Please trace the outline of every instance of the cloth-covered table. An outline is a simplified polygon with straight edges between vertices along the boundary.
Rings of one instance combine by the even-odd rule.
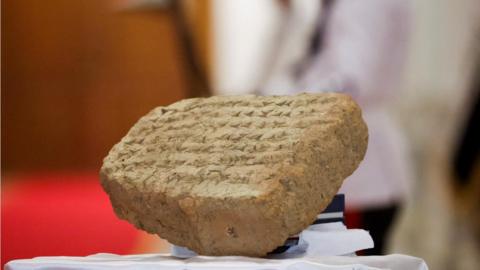
[[[218,257],[198,256],[187,259],[173,257],[168,254],[157,254],[127,255],[123,256],[111,254],[97,254],[92,256],[82,257],[40,257],[31,259],[10,261],[4,269],[8,270],[51,270],[55,269],[72,270],[107,270],[111,269],[130,270],[148,270],[152,269],[179,270],[189,269],[194,270],[218,270],[222,269],[235,270],[253,269],[256,270],[270,270],[274,269],[291,270],[325,270],[329,269],[360,270],[386,269],[397,270],[424,270],[428,269],[426,263],[421,259],[405,255],[371,256],[333,256],[309,257],[282,259],[267,259],[243,257]]]

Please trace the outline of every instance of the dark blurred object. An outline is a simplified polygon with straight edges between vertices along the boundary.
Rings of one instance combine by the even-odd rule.
[[[210,35],[209,31],[210,15],[209,0],[199,0],[187,2],[176,1],[174,0],[171,5],[176,28],[180,40],[180,44],[186,57],[186,71],[189,77],[189,97],[203,97],[210,96],[212,92],[210,87],[207,73],[210,69],[209,64],[210,51],[209,47]],[[188,10],[196,10],[195,14],[187,13]],[[180,3],[186,3],[183,7]],[[186,8],[186,4],[192,6]],[[198,33],[202,31],[206,31],[203,33]]]
[[[193,1],[171,0],[130,0],[124,9],[125,12],[130,13],[140,12],[144,11],[163,12],[167,13],[172,19],[174,23],[176,38],[179,42],[179,46],[184,64],[188,87],[187,86],[188,97],[205,97],[211,95],[211,90],[209,85],[208,74],[210,70],[210,40],[211,36],[210,29],[210,22],[211,18],[210,9],[210,0],[197,0]]]
[[[370,209],[360,212],[359,216],[361,220],[361,227],[366,230],[370,233],[374,241],[374,246],[373,248],[362,251],[361,254],[367,256],[377,255],[381,255],[386,254],[387,239],[392,229],[392,225],[396,220],[398,216],[398,212],[400,208],[398,205],[391,205],[393,206],[378,208],[380,209]]]
[[[476,64],[473,76],[473,82],[471,86],[471,100],[468,101],[470,106],[467,106],[465,127],[460,134],[458,146],[454,156],[453,165],[456,195],[458,212],[463,213],[464,218],[468,221],[476,234],[478,242],[480,239],[480,47],[478,47],[476,53]],[[477,45],[480,44],[480,39],[477,39]]]
[[[118,1],[71,1],[57,0],[45,1],[23,0],[7,0],[2,3],[2,172],[60,169],[81,169],[98,168],[107,152],[128,130],[138,118],[156,106],[165,105],[201,92],[190,89],[198,86],[205,90],[204,82],[196,77],[199,73],[196,67],[189,67],[192,63],[191,49],[187,48],[192,39],[185,39],[180,20],[186,19],[175,14],[180,11],[162,12],[147,9],[133,12],[114,12]],[[202,1],[204,10],[194,10],[205,17],[206,1]],[[205,21],[203,25],[193,24],[199,27],[206,27]]]
[[[460,138],[460,142],[455,155],[454,166],[457,183],[462,186],[468,185],[473,179],[474,174],[480,165],[480,86],[480,61],[479,61],[473,86],[472,92],[471,109],[470,109],[463,134]]]

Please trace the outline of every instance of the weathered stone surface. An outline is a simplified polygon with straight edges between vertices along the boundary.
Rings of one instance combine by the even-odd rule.
[[[166,107],[158,107],[139,120],[119,143],[115,145],[105,159],[100,173],[102,186],[109,195],[116,214],[141,229],[158,235],[174,244],[187,247],[203,255],[235,255],[262,256],[282,244],[289,235],[297,234],[311,223],[317,214],[326,207],[341,185],[343,180],[353,172],[363,158],[367,145],[368,132],[361,115],[361,110],[351,98],[342,94],[327,93],[277,97],[235,96],[189,99],[178,102]]]

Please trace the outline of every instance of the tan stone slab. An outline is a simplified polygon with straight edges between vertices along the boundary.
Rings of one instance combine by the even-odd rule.
[[[249,96],[223,96],[189,99],[178,102],[166,107],[158,107],[139,120],[119,143],[115,145],[105,159],[100,173],[102,186],[109,195],[116,214],[141,229],[158,235],[174,244],[187,247],[203,255],[234,255],[261,256],[283,244],[287,237],[298,233],[308,226],[329,203],[340,187],[344,179],[356,169],[365,154],[368,138],[368,132],[357,104],[347,95],[332,93],[269,97]]]

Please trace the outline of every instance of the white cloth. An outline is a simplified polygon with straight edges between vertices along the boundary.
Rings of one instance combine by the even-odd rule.
[[[373,242],[368,232],[361,230],[349,230],[340,222],[312,225],[300,234],[299,245],[294,248],[290,248],[287,253],[271,255],[267,258],[255,258],[236,256],[215,257],[203,256],[195,256],[187,258],[181,258],[167,254],[118,255],[112,254],[99,254],[83,257],[68,257],[64,256],[52,257],[39,257],[31,259],[15,260],[6,264],[5,270],[55,270],[59,269],[70,270],[106,270],[110,269],[133,270],[168,269],[177,270],[190,269],[194,270],[219,269],[239,270],[250,269],[266,270],[279,269],[289,270],[306,269],[317,270],[338,269],[351,270],[400,269],[424,270],[428,269],[424,261],[420,259],[403,255],[376,256],[362,257],[351,256],[355,251],[373,247]],[[332,256],[334,255],[347,255],[345,256]]]
[[[309,257],[290,259],[265,259],[233,256],[231,257],[215,257],[199,256],[187,259],[181,259],[170,256],[167,254],[154,254],[132,255],[123,256],[111,254],[97,254],[92,256],[82,257],[42,257],[26,260],[17,260],[9,262],[5,267],[6,270],[56,270],[60,269],[67,270],[107,270],[111,269],[130,270],[151,270],[155,269],[170,270],[183,270],[188,269],[197,270],[214,270],[218,269],[239,270],[270,270],[274,269],[291,270],[340,270],[369,270],[380,269],[403,270],[427,270],[428,268],[423,260],[413,257],[402,255],[374,256],[357,257],[335,256],[329,256],[314,258]]]
[[[344,255],[353,254],[357,251],[375,247],[374,246],[373,240],[367,231],[359,229],[347,229],[345,225],[341,222],[337,222],[331,223],[313,225],[309,227],[300,234],[299,247],[305,246],[304,251],[304,256],[312,257],[329,256]]]
[[[346,193],[346,203],[348,208],[371,208],[388,205],[405,199],[410,192],[412,173],[407,146],[402,132],[388,115],[389,102],[393,100],[398,89],[405,60],[410,18],[409,0],[335,0],[331,9],[323,39],[324,43],[321,51],[310,60],[299,80],[295,82],[291,73],[273,74],[260,92],[265,95],[282,94],[294,94],[300,92],[340,91],[350,94],[362,107],[364,118],[369,128],[369,145],[365,159],[355,173],[345,181],[340,193]],[[295,29],[294,25],[285,29]],[[288,50],[279,53],[289,54]]]

